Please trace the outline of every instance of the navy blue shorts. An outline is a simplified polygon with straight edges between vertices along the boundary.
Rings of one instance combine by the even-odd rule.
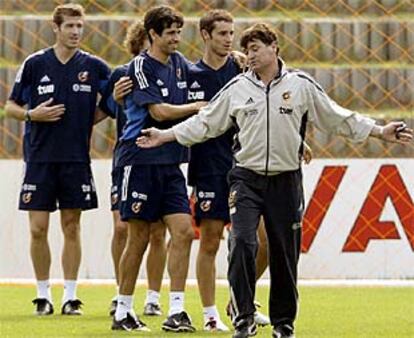
[[[111,207],[111,211],[114,211],[119,210],[120,198],[120,194],[122,182],[122,172],[123,174],[122,168],[118,167],[115,167],[112,171],[111,176],[111,180],[112,180],[111,184],[110,197]]]
[[[97,208],[97,195],[91,169],[89,163],[35,163],[27,162],[25,166],[24,178],[20,194],[19,205],[19,210],[24,210],[55,211],[57,208],[62,209],[80,209],[85,210]]]
[[[227,224],[230,220],[228,204],[229,188],[226,176],[208,176],[206,177],[197,178],[194,186],[196,199],[195,204],[195,217],[197,225],[199,224],[201,219],[217,219],[222,220]]]
[[[130,219],[138,219],[150,222],[154,222],[166,215],[180,213],[191,214],[187,192],[185,179],[178,164],[170,165],[135,165],[123,167],[123,173],[121,194],[120,213],[122,221],[127,221]]]

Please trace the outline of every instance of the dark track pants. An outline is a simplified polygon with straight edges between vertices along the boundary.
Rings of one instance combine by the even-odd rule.
[[[286,172],[273,176],[260,175],[246,169],[236,167],[230,172],[229,177],[230,188],[229,203],[232,226],[229,247],[229,261],[228,278],[230,286],[231,303],[233,314],[233,325],[237,327],[245,325],[245,321],[252,317],[255,311],[254,303],[256,279],[255,259],[258,245],[256,231],[260,216],[263,215],[268,239],[270,279],[269,315],[273,326],[284,324],[292,325],[296,315],[298,295],[297,286],[297,266],[300,252],[301,238],[301,222],[304,202],[301,170]]]

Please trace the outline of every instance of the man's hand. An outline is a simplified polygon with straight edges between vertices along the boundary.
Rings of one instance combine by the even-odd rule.
[[[304,164],[309,164],[311,161],[313,157],[313,154],[312,150],[309,145],[305,142],[303,143],[304,147],[303,151],[302,160],[306,163]]]
[[[142,130],[141,133],[144,136],[137,137],[136,142],[137,146],[141,148],[152,148],[160,146],[165,143],[174,141],[176,139],[172,129],[162,130],[153,127],[151,128]]]
[[[371,135],[377,137],[385,141],[390,142],[402,144],[407,144],[413,141],[413,130],[407,126],[404,122],[398,121],[400,122],[391,122],[386,125],[382,127],[377,127],[379,126],[374,127]],[[380,128],[379,130],[378,132],[378,128]]]
[[[240,69],[244,71],[247,67],[247,56],[243,53],[239,51],[235,50],[231,52],[231,54],[235,60],[236,64],[238,65]]]
[[[35,108],[30,111],[30,117],[32,121],[41,122],[54,122],[60,120],[65,111],[65,107],[63,104],[49,105],[53,102],[53,98],[51,98],[46,101],[40,104]]]
[[[128,77],[127,76],[123,76],[115,83],[113,91],[113,95],[114,99],[119,105],[123,105],[123,100],[127,94],[128,95],[132,90],[133,84],[132,80]]]

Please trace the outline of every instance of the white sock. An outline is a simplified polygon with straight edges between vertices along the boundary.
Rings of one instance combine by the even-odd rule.
[[[211,318],[219,319],[220,318],[219,314],[215,305],[207,307],[205,307],[203,309],[204,322],[210,321],[210,317]]]
[[[37,298],[41,298],[46,299],[50,302],[52,303],[51,289],[50,285],[49,280],[37,280]]]
[[[65,302],[69,300],[73,300],[77,299],[76,293],[77,281],[75,280],[64,280],[64,290],[62,303],[64,304]]]
[[[118,301],[116,310],[115,315],[115,320],[119,321],[123,319],[127,316],[127,313],[130,313],[135,318],[135,314],[133,310],[133,296],[131,295],[118,295]]]
[[[154,304],[159,304],[160,294],[159,292],[152,290],[147,290],[147,294],[145,302],[145,304],[151,303]]]
[[[170,292],[169,314],[169,316],[184,311],[184,292]]]

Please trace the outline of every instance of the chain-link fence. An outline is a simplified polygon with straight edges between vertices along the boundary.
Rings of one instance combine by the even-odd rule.
[[[113,66],[127,62],[129,57],[122,44],[126,28],[131,21],[142,16],[149,7],[156,4],[167,3],[182,11],[187,16],[180,50],[195,61],[202,53],[203,46],[198,31],[198,18],[207,10],[213,8],[224,8],[230,10],[236,18],[236,49],[241,31],[255,22],[262,21],[269,23],[275,28],[280,38],[281,54],[289,66],[306,70],[319,81],[331,97],[344,106],[373,116],[380,120],[403,119],[413,126],[414,87],[414,0],[389,0],[373,1],[351,0],[288,0],[275,1],[268,0],[160,1],[122,0],[84,0],[77,2],[84,5],[88,15],[82,48],[105,59]],[[4,104],[13,82],[16,70],[26,56],[36,50],[49,46],[54,40],[50,22],[50,14],[55,6],[68,1],[24,0],[0,0],[0,98],[0,109]],[[413,155],[413,147],[403,147],[396,145],[386,145],[379,141],[372,140],[361,145],[352,144],[340,138],[322,134],[310,128],[307,138],[317,157],[405,157]],[[15,121],[4,119],[0,121],[0,156],[7,158],[21,156],[21,144],[22,124]],[[95,128],[92,146],[92,157],[110,157],[113,144],[114,128],[112,121],[107,121]]]

